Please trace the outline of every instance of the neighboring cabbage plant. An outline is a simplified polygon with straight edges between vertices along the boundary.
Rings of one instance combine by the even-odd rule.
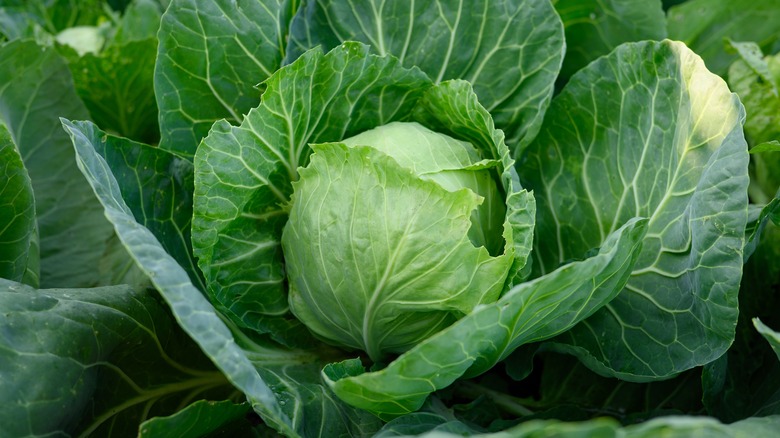
[[[393,122],[346,139],[342,142],[312,145],[314,152],[308,166],[300,171],[300,179],[293,184],[292,207],[282,240],[290,287],[291,311],[314,332],[328,342],[341,346],[365,350],[374,360],[382,360],[386,353],[402,353],[469,312],[477,305],[495,301],[503,290],[515,253],[512,240],[505,246],[503,230],[511,228],[498,171],[505,171],[498,160],[488,159],[492,151],[480,151],[471,144],[431,130],[415,122]]]

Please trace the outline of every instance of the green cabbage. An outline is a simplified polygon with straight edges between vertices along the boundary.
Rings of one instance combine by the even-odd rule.
[[[417,123],[394,122],[362,133],[338,143],[314,145],[309,165],[299,171],[300,179],[293,183],[292,210],[282,238],[290,285],[289,301],[292,312],[316,334],[328,342],[345,347],[364,350],[375,360],[382,360],[389,353],[402,353],[471,311],[476,305],[495,301],[501,292],[513,261],[513,251],[502,254],[504,246],[503,228],[506,212],[504,197],[498,187],[497,161],[483,158],[472,144],[433,131]]]

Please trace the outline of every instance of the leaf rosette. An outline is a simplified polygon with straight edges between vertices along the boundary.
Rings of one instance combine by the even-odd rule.
[[[193,244],[214,296],[241,325],[262,331],[288,311],[287,285],[289,281],[294,313],[320,337],[338,345],[365,350],[377,361],[389,352],[402,352],[481,304],[493,301],[526,271],[535,211],[532,196],[519,185],[502,132],[495,129],[487,112],[472,120],[472,105],[478,105],[470,84],[459,80],[435,84],[420,70],[403,68],[395,58],[369,55],[367,46],[349,42],[325,55],[314,49],[268,79],[262,103],[237,127],[218,122],[196,153],[196,184]],[[318,308],[318,302],[341,308],[345,315],[335,322],[331,310]],[[409,334],[392,336],[389,325]],[[396,313],[403,308],[411,310],[399,319]],[[368,332],[385,339],[377,342]]]
[[[212,300],[236,325],[265,334],[290,347],[312,342],[308,330],[279,331],[280,323],[289,328],[302,322],[319,338],[346,349],[366,351],[376,366],[390,365],[378,372],[364,373],[360,359],[331,364],[324,371],[325,380],[342,400],[386,418],[419,409],[427,395],[465,375],[477,375],[487,370],[523,343],[549,338],[568,329],[610,300],[626,280],[645,229],[645,221],[633,220],[607,238],[595,256],[570,264],[536,282],[523,283],[530,273],[529,259],[536,211],[533,195],[521,187],[505,137],[466,81],[455,80],[435,83],[417,68],[404,68],[395,57],[371,55],[366,45],[346,42],[324,55],[320,49],[311,50],[267,79],[261,104],[248,113],[239,127],[217,121],[195,155],[195,186],[192,242]],[[454,342],[461,348],[443,346]]]

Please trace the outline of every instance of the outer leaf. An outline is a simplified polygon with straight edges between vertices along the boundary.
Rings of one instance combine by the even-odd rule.
[[[760,241],[760,237],[771,220],[776,225],[780,225],[780,195],[780,188],[778,192],[770,202],[762,207],[756,206],[751,204],[749,211],[749,218],[746,230],[746,239],[744,255],[745,261],[752,255]]]
[[[643,423],[622,427],[614,419],[602,418],[580,422],[564,422],[553,420],[535,420],[524,422],[519,425],[501,432],[477,435],[486,438],[526,438],[539,437],[582,438],[595,437],[624,438],[653,438],[661,436],[669,438],[709,437],[722,438],[735,438],[759,436],[773,437],[780,423],[780,415],[762,418],[752,418],[730,424],[724,424],[712,418],[700,417],[668,416],[648,421]],[[450,438],[463,435],[463,433],[451,433],[446,430],[435,430],[417,436],[427,438]],[[390,430],[384,436],[397,436]]]
[[[753,437],[769,437],[774,435],[780,426],[780,416],[773,416],[761,418],[750,418],[730,424],[723,424],[712,418],[700,417],[677,417],[673,416],[660,418],[631,426],[625,427],[618,436],[623,436],[627,438],[652,438],[660,436],[671,438],[705,437],[722,438]]]
[[[751,148],[749,152],[752,154],[762,154],[768,152],[780,152],[780,141],[776,140],[772,140],[772,141],[760,143]]]
[[[548,353],[537,359],[537,364],[540,368],[541,379],[538,400],[534,400],[530,406],[540,417],[564,419],[566,410],[572,414],[574,419],[585,419],[600,416],[609,416],[617,419],[626,424],[635,423],[658,416],[672,413],[697,415],[703,412],[701,374],[698,370],[689,371],[669,380],[645,383],[637,383],[599,376],[580,363],[571,364],[571,359],[557,354]]]
[[[153,87],[154,66],[157,50],[157,31],[160,25],[161,14],[160,7],[154,0],[137,0],[132,3],[114,25],[104,32],[107,36],[106,46],[94,53],[80,54],[68,46],[57,45],[57,49],[68,61],[74,80],[76,90],[88,109],[91,117],[102,129],[151,144],[159,141],[159,129],[157,123],[157,110]]]
[[[780,139],[780,98],[775,91],[780,85],[780,55],[755,58],[752,67],[747,61],[739,60],[733,63],[729,69],[728,81],[732,90],[738,94],[745,107],[748,116],[745,123],[746,138],[753,147],[751,151],[757,153],[768,146],[759,147],[763,144],[770,144]],[[780,153],[770,152],[751,156],[751,178],[750,195],[753,202],[762,204],[770,202],[780,186]],[[764,75],[770,74],[770,82],[755,70],[764,71]]]
[[[438,414],[427,412],[417,412],[405,415],[389,422],[373,437],[376,438],[384,438],[402,436],[416,436],[432,430],[450,432],[456,434],[459,432],[464,436],[468,436],[467,432],[473,435],[477,432],[467,427],[460,422],[452,422],[448,423],[448,419]],[[454,429],[459,426],[461,430]],[[457,423],[457,425],[452,424]]]
[[[101,260],[114,257],[125,258],[126,253],[111,253],[106,249],[113,232],[92,192],[76,168],[67,134],[60,129],[59,116],[87,119],[87,112],[74,90],[71,76],[66,65],[54,50],[41,48],[31,41],[12,41],[0,47],[0,119],[4,120],[19,149],[32,181],[35,198],[40,240],[41,270],[41,284],[45,287],[72,287],[115,284],[117,272],[103,272],[97,268]]]
[[[165,8],[156,0],[132,0],[122,14],[121,19],[118,21],[116,31],[109,45],[124,45],[131,42],[147,40],[151,38],[156,40],[157,33],[160,27],[161,15]]]
[[[350,428],[369,431],[378,428],[363,413],[357,412],[334,399],[318,382],[317,365],[309,365],[319,359],[310,352],[291,351],[259,344],[232,326],[232,333],[222,318],[191,282],[185,270],[166,252],[161,244],[149,230],[137,222],[122,196],[122,192],[106,161],[96,152],[93,144],[74,135],[78,163],[104,207],[106,216],[115,227],[120,238],[136,262],[149,277],[171,307],[177,322],[194,340],[233,385],[245,394],[254,409],[268,425],[288,436],[309,436],[308,430],[330,430],[332,435],[352,433]],[[306,394],[307,403],[299,404],[293,400],[305,400],[297,392]],[[333,421],[333,409],[339,413],[341,421]],[[294,371],[303,376],[289,377],[287,367],[291,375]]]
[[[704,392],[703,400],[709,414],[728,423],[751,416],[780,414],[780,362],[771,347],[756,329],[755,322],[758,318],[763,322],[772,326],[780,325],[780,316],[777,311],[780,305],[780,233],[777,228],[769,223],[760,236],[760,241],[755,252],[745,264],[739,298],[739,320],[734,342],[726,353],[716,361],[704,367],[702,381]]]
[[[550,99],[563,57],[564,39],[561,22],[548,0],[538,1],[529,0],[461,1],[420,0],[411,2],[386,2],[374,0],[342,1],[310,1],[301,9],[293,22],[288,60],[293,59],[305,50],[321,45],[327,50],[349,39],[370,45],[375,53],[395,55],[407,67],[417,66],[437,82],[450,79],[465,79],[471,83],[481,102],[493,116],[496,126],[507,133],[507,143],[514,152],[521,150],[537,133]]]
[[[545,437],[568,438],[588,438],[592,437],[607,438],[622,438],[619,423],[610,418],[600,418],[589,421],[573,422],[567,422],[552,420],[533,420],[527,421],[503,431],[473,435],[482,438],[530,438]],[[460,436],[469,436],[459,431],[452,432],[444,428],[437,428],[425,433],[416,436],[423,438],[452,438]],[[392,434],[393,430],[389,429],[389,433],[382,436],[398,436]]]
[[[163,247],[186,271],[191,281],[202,291],[206,290],[200,272],[192,255],[190,228],[192,219],[193,167],[189,161],[166,151],[123,138],[111,136],[100,130],[91,122],[71,122],[63,119],[63,126],[70,135],[73,143],[93,148],[107,163],[122,190],[122,195],[137,221],[152,232]]]
[[[38,290],[0,278],[0,306],[3,310],[0,328],[0,401],[3,405],[0,420],[4,436],[67,436],[78,433],[99,436],[114,436],[131,430],[148,415],[166,415],[176,410],[181,400],[192,400],[217,387],[230,390],[223,376],[212,369],[194,345],[176,328],[165,309],[153,294],[134,291],[125,285],[90,289],[60,289]]]
[[[736,50],[739,56],[740,60],[744,62],[754,73],[760,77],[761,81],[766,83],[766,86],[770,93],[776,97],[778,96],[778,84],[779,80],[776,80],[758,44],[754,42],[741,42],[729,41],[729,45]],[[733,68],[734,64],[733,65],[729,68]]]
[[[753,323],[756,329],[769,343],[771,347],[777,356],[778,360],[780,360],[780,333],[777,332],[771,329],[761,322],[761,320],[757,318],[753,319]]]
[[[244,352],[235,342],[231,333],[209,303],[191,282],[185,270],[168,254],[150,231],[138,223],[122,197],[122,193],[107,163],[95,150],[94,146],[87,141],[80,141],[77,136],[74,143],[79,166],[105,209],[105,215],[114,226],[118,235],[136,262],[149,277],[171,307],[174,315],[179,324],[198,344],[203,351],[225,374],[238,389],[245,393],[255,409],[271,424],[285,433],[292,434],[289,418],[282,412],[271,390],[262,379]]]
[[[260,99],[260,93],[255,87],[278,69],[284,56],[288,24],[297,6],[297,0],[174,0],[163,16],[159,36],[159,46],[154,80],[161,133],[160,147],[175,151],[186,156],[193,156],[198,143],[207,133],[214,121],[225,118],[237,124]]]
[[[633,220],[608,238],[597,255],[583,261],[572,263],[536,280],[520,284],[494,303],[478,307],[471,313],[401,356],[381,371],[361,374],[362,370],[353,362],[329,365],[322,373],[335,392],[346,402],[386,418],[390,418],[417,410],[431,392],[443,388],[462,376],[473,376],[485,372],[520,345],[548,338],[565,331],[611,300],[627,279],[639,250],[639,243],[644,236],[646,220]]]
[[[210,134],[202,143],[195,158],[195,215],[193,225],[193,244],[196,257],[209,285],[212,297],[227,308],[240,323],[261,331],[265,330],[265,315],[281,315],[288,311],[280,242],[282,228],[287,220],[287,203],[292,192],[291,181],[297,180],[297,168],[307,162],[310,143],[335,141],[381,124],[410,116],[412,106],[430,82],[421,72],[402,68],[395,59],[369,56],[364,46],[351,42],[324,56],[318,51],[309,52],[294,63],[282,69],[268,81],[261,105],[249,112],[239,128],[222,121],[215,124]]]
[[[457,420],[450,420],[439,415],[425,412],[416,412],[398,418],[386,424],[373,438],[403,437],[438,434],[449,436],[482,436],[479,431]]]
[[[747,216],[747,150],[741,127],[743,108],[721,79],[707,71],[701,59],[680,43],[666,41],[626,44],[575,75],[551,106],[550,114],[520,173],[535,192],[539,202],[535,265],[544,273],[567,261],[581,257],[627,219],[637,216],[650,217],[649,229],[636,267],[623,293],[589,319],[558,339],[563,350],[574,352],[597,372],[637,381],[667,377],[718,358],[733,341]]]
[[[775,0],[689,0],[680,5],[670,8],[668,12],[668,38],[682,41],[703,58],[710,70],[719,75],[724,75],[736,55],[727,53],[725,40],[730,39],[734,41],[756,41],[765,53],[773,53],[773,49],[780,40],[780,30],[773,24],[780,19],[780,10]]]
[[[156,417],[146,421],[139,426],[138,438],[161,438],[165,437],[178,438],[198,438],[216,432],[236,435],[241,434],[245,437],[251,430],[251,425],[245,418],[251,410],[251,406],[247,403],[237,404],[230,401],[213,402],[202,400],[188,406],[184,409],[168,417]]]
[[[103,0],[5,0],[0,6],[0,34],[4,35],[10,40],[29,37],[32,32],[31,27],[37,27],[50,34],[54,35],[65,29],[83,25],[95,25],[99,20],[106,19],[106,11],[103,6]]]
[[[0,230],[0,277],[37,286],[39,277],[38,266],[36,223],[35,212],[35,202],[30,178],[10,134],[0,119],[0,189],[0,224],[4,224]]]
[[[306,358],[302,361],[289,361],[285,364],[279,363],[262,364],[267,361],[261,356],[255,360],[263,366],[259,370],[264,379],[273,389],[282,408],[291,418],[296,432],[303,437],[318,436],[326,437],[335,436],[357,437],[371,436],[381,428],[382,422],[372,414],[347,405],[334,394],[322,381],[320,374],[323,362],[306,363]]]
[[[105,130],[149,143],[155,143],[159,137],[159,131],[157,125],[157,109],[152,85],[157,39],[147,39],[140,41],[134,41],[121,46],[112,45],[97,54],[88,53],[80,57],[73,55],[69,61],[78,93],[87,107],[93,120]]]
[[[574,73],[595,59],[608,53],[622,43],[643,40],[660,40],[666,37],[666,19],[660,0],[551,0],[564,23],[566,39],[566,54],[561,71],[559,82],[568,80]]]

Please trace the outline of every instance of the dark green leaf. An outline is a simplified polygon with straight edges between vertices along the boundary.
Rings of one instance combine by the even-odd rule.
[[[104,271],[97,268],[101,262],[109,259],[128,260],[125,251],[112,252],[108,249],[113,232],[90,188],[78,170],[68,136],[61,128],[59,117],[86,119],[89,115],[74,90],[71,74],[62,59],[53,49],[40,47],[31,41],[13,41],[0,46],[0,119],[5,122],[19,150],[32,181],[40,240],[41,271],[40,284],[44,287],[84,287],[122,282],[123,271]]]
[[[666,37],[666,20],[660,0],[552,0],[553,5],[560,15],[564,25],[566,38],[566,53],[559,82],[564,82],[577,71],[600,56],[607,54],[622,43],[643,40],[660,40]]]
[[[757,415],[780,414],[780,362],[770,346],[755,329],[753,319],[758,318],[774,327],[780,325],[780,318],[777,311],[780,306],[780,233],[775,225],[768,224],[760,235],[757,248],[745,265],[739,296],[739,319],[734,342],[727,352],[716,361],[705,366],[703,370],[704,402],[709,414],[727,423]]]
[[[105,210],[105,215],[114,226],[122,242],[143,271],[147,274],[171,307],[174,315],[181,326],[199,345],[206,355],[210,357],[238,389],[245,393],[253,406],[267,422],[287,433],[292,433],[290,420],[281,410],[271,390],[260,376],[241,348],[237,345],[231,333],[214,309],[191,282],[185,270],[169,255],[151,232],[136,221],[132,212],[122,197],[122,193],[107,163],[96,151],[92,143],[76,140],[75,145],[79,166],[96,193]]]
[[[777,151],[780,137],[780,99],[776,91],[780,84],[780,54],[756,59],[751,62],[763,66],[769,73],[772,80],[768,81],[756,72],[756,68],[741,59],[731,65],[728,79],[731,89],[738,94],[746,110],[745,133],[749,143],[753,145],[751,149],[751,173],[750,196],[752,201],[759,204],[769,203],[780,186],[780,155]]]
[[[90,289],[59,289],[37,290],[27,286],[0,279],[0,307],[4,310],[0,323],[0,401],[4,407],[0,413],[0,421],[7,436],[34,436],[77,434],[100,436],[135,436],[138,424],[150,415],[166,415],[176,410],[182,400],[194,400],[215,389],[231,390],[222,374],[214,370],[197,349],[175,325],[161,302],[150,292],[136,292],[127,286],[114,286]]]
[[[528,159],[519,170],[527,188],[534,189],[538,204],[534,265],[541,274],[589,253],[603,238],[634,216],[651,218],[639,260],[623,293],[588,320],[558,338],[559,348],[574,353],[601,374],[637,381],[668,377],[721,356],[733,339],[737,316],[737,296],[741,274],[747,213],[748,155],[741,127],[744,109],[722,80],[706,70],[700,58],[679,42],[628,43],[580,71],[554,100],[539,136],[530,149]]]
[[[452,79],[465,79],[471,83],[480,101],[490,112],[498,128],[507,132],[507,143],[514,152],[520,151],[537,133],[550,99],[563,57],[564,39],[561,22],[548,1],[513,0],[454,2],[427,0],[411,2],[386,2],[371,0],[345,2],[329,0],[308,2],[299,12],[292,25],[288,62],[306,50],[318,46],[328,50],[349,39],[370,45],[373,53],[395,55],[405,67],[418,66],[436,82]]]
[[[141,424],[138,433],[138,438],[198,438],[206,436],[210,433],[218,432],[235,436],[246,436],[251,430],[252,424],[245,418],[251,411],[251,406],[247,403],[237,404],[231,401],[225,401],[217,402],[201,400],[192,404],[168,417],[156,417],[148,420]]]
[[[124,245],[141,268],[149,277],[171,307],[176,320],[225,375],[232,384],[245,394],[254,409],[268,425],[287,436],[308,436],[320,429],[331,431],[330,435],[349,434],[363,429],[365,435],[378,428],[375,418],[348,407],[336,399],[320,382],[318,358],[313,352],[283,349],[244,334],[237,328],[224,320],[191,282],[185,270],[166,252],[161,244],[149,230],[137,222],[122,196],[124,195],[105,160],[97,153],[93,144],[79,136],[73,136],[79,165],[104,207],[106,216],[111,221]],[[318,354],[328,354],[328,348],[321,348]]]
[[[63,121],[64,127],[71,137],[72,143],[93,147],[106,161],[121,188],[121,195],[131,210],[136,221],[151,231],[169,254],[186,270],[191,281],[202,290],[206,289],[199,270],[192,255],[190,229],[192,218],[193,166],[189,161],[169,152],[140,143],[106,134],[90,122],[73,122]]]
[[[35,214],[35,203],[31,181],[29,176],[11,136],[4,124],[0,119],[0,179],[3,183],[0,187],[0,224],[4,224],[0,230],[0,278],[26,283],[36,287],[39,281],[39,263],[37,249],[37,224]]]
[[[765,53],[771,53],[771,48],[780,38],[780,29],[775,24],[780,18],[780,11],[775,0],[690,0],[669,9],[667,18],[669,38],[682,41],[703,58],[708,68],[716,74],[724,75],[736,55],[726,52],[726,39],[737,41],[755,41]]]
[[[772,349],[775,353],[779,361],[780,359],[780,333],[777,332],[771,329],[761,322],[762,321],[758,318],[753,319],[753,323],[756,329],[769,343]]]
[[[154,83],[158,107],[161,133],[160,147],[178,152],[186,156],[193,156],[197,146],[215,121],[224,118],[234,123],[240,123],[243,115],[259,103],[261,91],[254,87],[264,81],[279,67],[284,56],[288,24],[297,6],[296,0],[173,0],[162,20]]]
[[[564,356],[556,354],[543,355],[541,369],[540,398],[529,407],[537,411],[544,409],[559,409],[563,406],[568,406],[577,411],[585,418],[592,418],[598,416],[608,416],[619,419],[625,423],[631,423],[671,413],[698,415],[704,410],[701,400],[702,392],[699,372],[687,372],[669,380],[647,383],[635,383],[597,375],[580,363],[573,363]]]
[[[157,122],[157,108],[152,84],[157,43],[156,39],[147,39],[127,43],[123,45],[111,45],[97,54],[87,53],[78,57],[74,52],[69,61],[78,94],[84,102],[93,120],[106,131],[148,143],[156,143],[160,137]]]
[[[66,46],[59,45],[58,49],[68,60],[77,91],[90,113],[92,119],[104,130],[151,144],[159,141],[158,115],[153,86],[154,67],[157,50],[156,32],[160,24],[161,13],[158,4],[152,0],[139,0],[132,3],[112,29],[113,33],[102,50],[92,53],[80,54]]]
[[[746,244],[744,257],[746,261],[752,255],[760,241],[760,236],[771,219],[775,225],[779,225],[778,220],[780,213],[780,189],[778,189],[778,194],[767,204],[762,207],[751,205],[748,223],[746,229]]]
[[[9,40],[30,36],[31,28],[38,27],[53,35],[66,29],[78,26],[91,26],[97,24],[101,21],[109,18],[104,7],[104,0],[6,0],[0,4],[0,30],[0,34],[4,34]]]
[[[156,38],[160,25],[162,8],[158,1],[154,0],[133,0],[124,12],[120,19],[117,23],[115,33],[108,45],[124,45],[131,42],[140,41],[151,39],[155,39],[155,52],[156,50]],[[150,77],[148,86],[152,81]],[[150,58],[155,59],[154,54]]]

